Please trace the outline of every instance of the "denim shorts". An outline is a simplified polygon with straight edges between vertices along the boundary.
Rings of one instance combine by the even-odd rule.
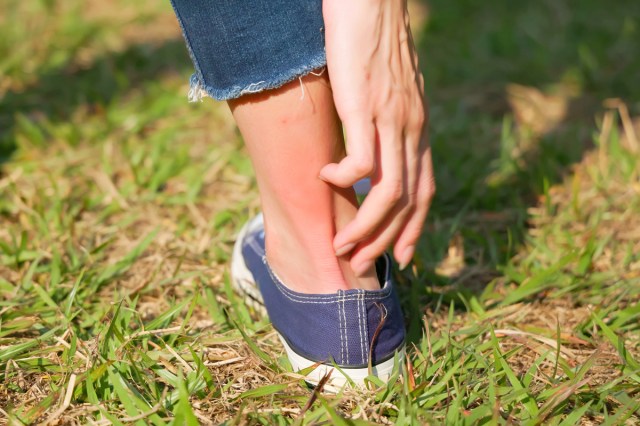
[[[195,69],[191,79],[189,99],[195,101],[207,95],[219,100],[227,100],[281,86],[326,65],[324,26],[322,15],[322,0],[170,0],[182,29],[183,35]]]

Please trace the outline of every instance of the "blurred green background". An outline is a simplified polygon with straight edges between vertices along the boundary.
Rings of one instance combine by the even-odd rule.
[[[638,422],[640,327],[640,1],[411,0],[409,6],[430,105],[430,131],[438,191],[411,269],[397,274],[410,335],[405,379],[374,391],[321,397],[306,408],[310,392],[292,376],[267,320],[257,318],[229,289],[226,267],[236,231],[258,208],[256,188],[250,164],[226,105],[209,100],[191,105],[185,100],[192,66],[168,1],[5,0],[0,10],[0,423],[24,424],[59,419],[61,423],[138,424],[350,422],[339,416],[373,423],[524,424],[579,424]]]

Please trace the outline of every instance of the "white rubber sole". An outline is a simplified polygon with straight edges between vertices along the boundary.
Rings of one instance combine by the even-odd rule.
[[[346,386],[352,383],[357,387],[365,387],[365,379],[370,376],[368,367],[362,368],[342,368],[338,369],[331,365],[324,364],[320,364],[305,376],[305,381],[314,386],[318,384],[327,374],[331,373],[330,377],[323,389],[328,392],[337,393]],[[372,375],[387,383],[391,377],[396,362],[400,362],[404,359],[405,353],[404,346],[396,352],[395,356],[387,360],[372,367]],[[290,347],[282,336],[278,334],[294,371],[298,372],[313,366],[318,363],[308,359],[298,354]]]
[[[262,316],[266,316],[267,314],[262,297],[252,273],[247,266],[242,255],[242,243],[247,233],[258,227],[263,227],[263,217],[261,213],[245,224],[237,236],[233,251],[231,263],[231,283],[237,293],[244,296],[246,304],[252,308]]]
[[[231,263],[231,281],[235,291],[241,295],[245,296],[245,303],[261,315],[268,315],[261,295],[253,276],[246,264],[242,255],[242,242],[247,234],[256,228],[264,226],[261,213],[244,225],[237,237],[233,252]],[[331,375],[324,387],[324,391],[336,393],[352,382],[358,387],[365,387],[365,379],[370,375],[368,367],[360,368],[342,368],[338,369],[331,365],[320,364],[305,376],[305,381],[314,386],[317,385],[331,370]],[[406,350],[402,347],[396,351],[395,356],[372,367],[371,373],[385,383],[390,379],[396,362],[402,362]],[[277,333],[284,347],[293,370],[299,372],[317,364],[317,362],[300,355],[293,350],[282,336]]]

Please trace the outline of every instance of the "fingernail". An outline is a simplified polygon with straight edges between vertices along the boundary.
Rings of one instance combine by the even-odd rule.
[[[318,174],[318,179],[319,179],[325,182],[328,182],[327,178],[325,178],[321,173],[319,176]]]
[[[335,255],[338,257],[340,257],[346,254],[352,250],[355,246],[357,244],[353,243],[349,243],[341,247],[335,251]]]
[[[404,270],[409,264],[412,260],[415,249],[415,246],[411,245],[413,246],[408,246],[404,251],[402,256],[402,260],[399,266],[399,270]]]

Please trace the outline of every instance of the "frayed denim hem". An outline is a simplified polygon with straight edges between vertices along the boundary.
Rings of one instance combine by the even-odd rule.
[[[220,89],[204,84],[202,79],[197,72],[192,75],[190,79],[190,89],[188,93],[188,98],[189,102],[197,102],[208,96],[220,101],[238,98],[244,95],[256,93],[271,89],[276,89],[296,79],[304,76],[315,70],[326,66],[326,55],[323,51],[321,54],[315,57],[305,65],[289,70],[270,80],[266,80],[250,83],[244,86],[237,85],[230,88]]]

